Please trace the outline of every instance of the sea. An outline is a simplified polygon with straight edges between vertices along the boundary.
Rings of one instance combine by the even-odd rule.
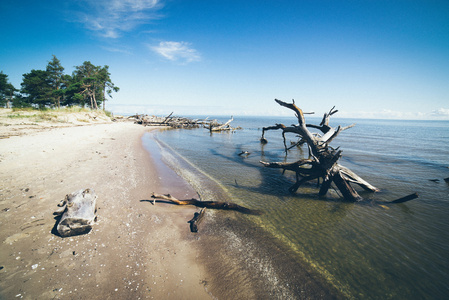
[[[259,215],[241,215],[251,224],[271,236],[294,253],[292,259],[299,260],[314,270],[347,298],[358,299],[449,299],[449,184],[444,179],[449,177],[449,121],[343,119],[331,118],[331,127],[356,125],[343,131],[331,142],[331,146],[343,150],[340,164],[348,168],[379,189],[377,193],[367,192],[355,186],[363,200],[359,202],[345,202],[336,188],[331,188],[325,197],[319,197],[316,181],[306,183],[293,195],[287,190],[295,181],[295,173],[265,167],[259,162],[292,162],[308,157],[307,145],[285,151],[281,131],[271,130],[264,133],[268,143],[261,143],[262,128],[280,123],[288,126],[297,123],[296,117],[261,117],[235,116],[231,125],[242,129],[229,132],[210,132],[206,128],[161,130],[148,132],[143,139],[158,144],[163,161],[191,184],[202,200],[230,201],[263,213]],[[403,203],[393,204],[389,202],[416,192],[419,198]],[[298,142],[296,134],[286,133],[288,147]],[[306,122],[318,125],[322,118],[306,117]],[[209,117],[226,123],[227,117]],[[191,118],[204,118],[204,116],[191,116]]]

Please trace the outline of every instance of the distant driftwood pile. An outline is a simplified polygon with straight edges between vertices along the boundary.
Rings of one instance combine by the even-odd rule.
[[[144,114],[138,114],[128,117],[128,119],[134,119],[136,124],[140,124],[146,126],[164,126],[174,128],[198,128],[203,127],[208,129],[212,132],[221,131],[233,131],[242,128],[234,128],[229,125],[233,120],[232,116],[230,120],[223,124],[219,123],[217,120],[199,119],[192,119],[184,117],[179,117],[173,116],[173,112],[165,117],[151,116]]]

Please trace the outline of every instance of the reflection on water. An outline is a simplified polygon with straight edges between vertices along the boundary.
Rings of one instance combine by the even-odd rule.
[[[272,125],[280,120],[249,118],[239,120],[235,118],[236,126],[242,126],[244,130],[233,133],[216,133],[211,136],[207,130],[173,130],[155,133],[156,139],[165,146],[164,159],[192,184],[204,200],[214,198],[231,199],[250,208],[264,211],[264,215],[246,217],[257,226],[272,234],[294,251],[295,255],[317,270],[345,294],[350,297],[368,299],[403,299],[444,298],[449,292],[449,221],[447,217],[449,210],[449,186],[442,179],[449,177],[449,150],[445,144],[449,139],[449,124],[445,122],[425,122],[357,120],[357,126],[341,133],[333,143],[335,147],[340,145],[343,152],[342,163],[382,191],[375,194],[360,192],[366,200],[359,203],[341,202],[336,191],[331,191],[326,198],[317,198],[317,186],[313,182],[302,186],[294,196],[286,191],[294,181],[294,174],[274,169],[263,168],[258,161],[295,161],[308,152],[305,148],[293,148],[286,157],[279,132],[267,132],[268,145],[260,145],[261,126]],[[421,198],[406,203],[393,205],[384,203],[417,191]],[[351,124],[354,120],[337,120],[343,126]],[[252,152],[249,156],[237,156],[242,151]],[[294,123],[294,119],[287,119],[284,124]],[[289,139],[295,140],[295,136],[290,134]]]

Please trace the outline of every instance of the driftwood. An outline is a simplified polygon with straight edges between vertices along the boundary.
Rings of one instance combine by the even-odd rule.
[[[183,117],[179,117],[173,116],[173,112],[165,117],[161,117],[137,114],[132,116],[129,116],[128,119],[134,119],[134,123],[139,124],[145,126],[162,126],[174,128],[185,128],[189,129],[194,128],[198,128],[202,127],[206,128],[211,132],[230,131],[234,131],[243,128],[239,127],[231,127],[230,124],[233,120],[233,117],[224,124],[219,123],[217,120],[209,120],[209,116],[205,119],[191,119]]]
[[[204,216],[206,208],[228,210],[232,210],[240,212],[246,214],[258,215],[262,214],[259,211],[253,210],[247,208],[234,203],[229,202],[209,201],[201,201],[194,198],[185,200],[180,200],[174,197],[169,194],[157,194],[153,193],[151,197],[153,198],[153,206],[158,198],[162,201],[166,200],[179,205],[193,205],[202,208],[199,213],[195,211],[194,217],[187,222],[190,223],[190,228],[191,232],[198,232],[198,227]]]
[[[329,146],[330,142],[337,137],[340,132],[353,126],[354,124],[347,127],[341,127],[333,128],[329,126],[329,117],[338,112],[333,107],[329,112],[324,114],[323,118],[319,126],[315,125],[306,124],[304,114],[300,108],[296,106],[295,102],[288,103],[275,99],[278,104],[292,110],[295,114],[299,124],[288,127],[281,124],[272,127],[264,128],[263,134],[265,130],[276,129],[283,129],[283,137],[286,132],[296,133],[308,145],[309,153],[309,158],[290,163],[276,162],[268,162],[260,161],[265,167],[274,168],[280,168],[286,170],[290,170],[296,172],[296,183],[288,189],[293,193],[305,182],[313,180],[318,180],[319,185],[321,180],[321,186],[319,192],[320,197],[326,195],[333,182],[345,199],[351,201],[359,201],[363,199],[350,184],[356,183],[366,190],[374,192],[379,190],[367,182],[350,170],[338,164],[342,151]],[[308,128],[315,128],[320,130],[322,134],[312,134]],[[284,136],[284,147],[286,148]]]
[[[190,220],[187,222],[190,223],[190,228],[191,232],[198,232],[198,227],[200,223],[203,219],[205,212],[206,208],[204,206],[200,211],[199,213],[197,212],[194,213],[194,217]]]
[[[210,122],[209,126],[208,127],[210,131],[210,132],[229,131],[234,131],[242,128],[238,127],[235,128],[230,126],[230,123],[234,120],[232,115],[231,117],[226,123],[222,124],[219,123],[215,120]]]
[[[152,196],[153,200],[153,204],[159,199],[163,200],[167,200],[174,203],[178,205],[192,205],[203,208],[219,209],[224,210],[234,210],[242,213],[247,214],[259,215],[261,213],[258,211],[250,209],[231,202],[209,201],[204,201],[198,200],[194,198],[185,200],[181,200],[177,199],[169,194],[155,194],[154,192]]]
[[[269,141],[265,138],[265,132],[269,130],[275,130],[282,129],[282,134],[284,145],[285,151],[289,150],[294,147],[304,145],[302,144],[307,143],[307,139],[302,136],[298,131],[297,125],[292,125],[288,127],[283,124],[276,124],[275,126],[263,127],[262,130],[262,135],[260,141],[264,144]],[[329,112],[324,114],[323,118],[319,126],[312,124],[305,124],[306,128],[313,128],[318,129],[324,134],[326,134],[332,130],[333,130],[329,125],[329,117],[339,111],[335,109],[335,105]],[[285,135],[287,133],[295,133],[299,135],[299,140],[289,147],[287,147]],[[339,128],[340,132],[356,125],[352,124],[346,127]],[[302,114],[314,114],[314,112],[305,113],[303,111]],[[330,140],[327,142],[330,143]]]
[[[238,156],[246,157],[250,155],[252,153],[247,151],[243,151],[239,153]]]
[[[192,119],[180,117],[173,116],[173,112],[168,115],[169,116],[163,117],[152,116],[146,115],[140,115],[138,114],[128,117],[128,119],[135,119],[134,123],[146,126],[163,126],[175,128],[197,128],[203,125],[209,123],[204,120]]]
[[[97,197],[95,192],[91,189],[77,191],[66,196],[58,205],[61,208],[54,212],[54,214],[61,217],[56,227],[58,234],[64,237],[83,234],[87,233],[91,230],[96,218],[96,201]]]

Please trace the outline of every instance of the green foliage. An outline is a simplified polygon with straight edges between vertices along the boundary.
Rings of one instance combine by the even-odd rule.
[[[8,102],[11,101],[16,90],[12,84],[8,82],[8,76],[1,71],[0,72],[0,105],[1,107],[8,106]]]
[[[51,89],[49,76],[47,71],[33,69],[30,73],[23,74],[23,81],[21,84],[22,87],[20,91],[25,97],[25,102],[31,105],[37,105],[40,109],[48,105],[51,105],[50,95],[52,90]]]
[[[60,108],[60,99],[64,96],[64,91],[62,90],[64,74],[63,73],[64,69],[54,54],[52,60],[47,64],[46,70],[50,87],[51,87],[51,91],[49,95],[50,101],[52,101],[54,106]]]
[[[42,108],[42,109],[30,107],[26,108],[18,108],[16,107],[12,109],[12,113],[5,116],[9,119],[23,120],[27,120],[27,122],[42,122],[61,123],[68,122],[67,115],[72,115],[71,119],[75,118],[79,122],[84,122],[88,123],[93,120],[92,115],[97,117],[106,116],[111,116],[111,113],[100,110],[96,111],[89,108],[85,108],[78,106],[69,106],[71,107],[49,108]]]
[[[7,115],[7,118],[14,119],[29,118],[31,118],[35,116],[36,115],[25,115],[18,113],[13,114]]]
[[[6,103],[6,95],[10,95],[8,100],[12,102],[13,107],[22,108],[29,107],[33,107],[41,109],[48,108],[60,108],[61,106],[72,107],[70,106],[89,107],[92,109],[98,109],[103,103],[103,111],[105,108],[106,94],[112,99],[112,92],[118,92],[119,88],[114,85],[111,80],[108,66],[95,66],[89,61],[85,61],[81,66],[76,66],[74,72],[70,75],[64,74],[64,68],[54,54],[52,60],[47,63],[46,70],[33,70],[29,73],[23,74],[23,81],[21,84],[20,94],[14,95],[15,90],[13,86],[7,84],[7,75],[0,73],[0,105],[4,106]]]
[[[31,107],[22,107],[24,108],[18,107],[13,107],[12,110],[14,112],[26,112],[35,111],[38,109]]]
[[[105,110],[104,111],[105,115],[110,118],[112,118],[113,117],[113,113],[109,111]]]

